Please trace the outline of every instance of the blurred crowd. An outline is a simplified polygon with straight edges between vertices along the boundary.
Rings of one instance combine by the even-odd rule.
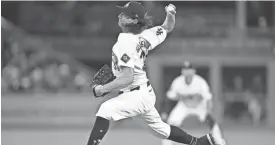
[[[1,48],[2,54],[2,65],[1,63],[2,70],[1,75],[2,79],[1,81],[2,93],[11,92],[48,92],[71,91],[81,91],[81,88],[85,86],[89,81],[89,77],[85,73],[80,70],[73,67],[63,62],[58,59],[53,57],[45,52],[41,51],[37,51],[34,49],[24,49],[20,44],[15,41],[7,40],[2,40],[2,44]]]
[[[247,119],[251,120],[252,122],[256,124],[264,120],[266,113],[266,90],[264,80],[262,76],[260,75],[256,75],[252,77],[250,82],[245,81],[245,80],[241,75],[238,75],[234,76],[231,82],[232,85],[226,86],[228,85],[225,85],[224,92],[224,96],[223,100],[225,108],[224,112],[225,116],[226,117],[234,121],[241,121]]]
[[[49,2],[45,3],[41,2],[28,2],[23,5],[20,12],[24,17],[21,18],[21,27],[34,33],[39,33],[61,35],[78,35],[102,37],[106,37],[115,36],[121,29],[116,25],[117,21],[118,12],[115,5],[124,5],[125,1],[113,2],[110,1],[106,2],[77,2],[71,1],[69,2],[62,2],[58,3],[54,2],[53,3]],[[204,5],[194,9],[192,5],[184,3],[177,3],[178,10],[177,11],[177,23],[176,27],[177,31],[173,32],[173,36],[185,36],[192,37],[193,35],[198,36],[219,36],[219,37],[227,35],[228,28],[232,27],[234,20],[234,3],[219,3],[213,6],[209,5]],[[149,15],[153,16],[154,24],[161,24],[165,18],[165,13],[164,8],[169,2],[142,2],[149,11]]]

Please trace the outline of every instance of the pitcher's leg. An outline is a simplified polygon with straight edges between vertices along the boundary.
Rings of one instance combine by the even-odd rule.
[[[97,117],[93,128],[88,141],[88,145],[98,145],[103,138],[107,131],[109,127],[109,120],[117,121],[122,119],[131,117],[144,113],[141,108],[143,104],[142,105],[142,101],[138,98],[138,96],[132,93],[125,93],[121,95],[111,99],[107,101],[102,104],[101,105],[96,115]]]
[[[107,132],[109,128],[110,120],[114,118],[113,117],[115,114],[114,110],[113,105],[116,105],[116,103],[110,100],[113,100],[111,99],[102,104],[101,105],[96,115],[97,116],[92,130],[89,137],[87,145],[99,145],[101,141]]]
[[[185,144],[196,145],[198,138],[192,136],[187,133],[179,128],[175,126],[171,126],[161,120],[161,118],[159,114],[155,108],[153,108],[148,112],[140,116],[139,117],[143,120],[150,132],[151,133],[155,136],[161,139],[165,139],[172,140],[172,141]]]
[[[98,145],[101,141],[107,132],[109,127],[109,120],[106,119],[101,117],[96,117],[96,120],[93,128],[89,137],[87,145]]]

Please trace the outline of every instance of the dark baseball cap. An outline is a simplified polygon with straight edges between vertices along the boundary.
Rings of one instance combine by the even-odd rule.
[[[120,12],[122,12],[126,15],[132,18],[137,19],[143,19],[146,13],[146,11],[144,7],[143,7],[141,3],[133,1],[129,2],[122,7],[120,6],[116,6],[119,8]]]
[[[189,61],[184,61],[182,66],[182,70],[181,71],[182,75],[187,76],[191,76],[195,74],[196,72],[196,70],[195,69]]]
[[[190,62],[188,61],[184,61],[182,67],[182,69],[194,69],[194,68]]]

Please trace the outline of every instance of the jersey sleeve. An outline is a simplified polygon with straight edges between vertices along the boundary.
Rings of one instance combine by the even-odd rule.
[[[178,84],[177,77],[172,83],[169,89],[166,94],[167,98],[171,100],[175,100],[173,101],[179,100],[179,96],[176,94],[178,94],[177,87],[178,89]]]
[[[157,26],[153,27],[144,31],[143,33],[143,37],[150,42],[151,46],[152,46],[150,50],[152,50],[153,49],[164,41],[167,35],[167,31],[162,27],[160,26]]]
[[[135,50],[134,46],[129,43],[118,43],[119,44],[115,47],[117,47],[117,51],[116,49],[115,54],[117,58],[117,64],[120,68],[122,66],[134,68],[134,56],[135,52],[132,50]]]
[[[210,92],[210,88],[207,82],[203,79],[201,79],[201,95],[207,100],[211,100],[212,98],[212,93]]]

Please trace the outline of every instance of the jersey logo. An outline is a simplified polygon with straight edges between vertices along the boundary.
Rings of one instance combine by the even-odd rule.
[[[136,49],[140,56],[140,58],[146,59],[148,52],[151,46],[151,44],[145,39],[141,37],[139,37],[139,42],[136,48]]]
[[[156,34],[156,35],[160,35],[164,33],[163,32],[162,28],[158,28]]]
[[[150,49],[151,45],[150,42],[145,39],[141,37],[139,37],[139,42],[136,48],[137,52],[138,52],[142,49],[148,49],[146,50]]]
[[[130,57],[125,53],[124,53],[121,58],[121,60],[125,63],[127,63],[130,59]]]

